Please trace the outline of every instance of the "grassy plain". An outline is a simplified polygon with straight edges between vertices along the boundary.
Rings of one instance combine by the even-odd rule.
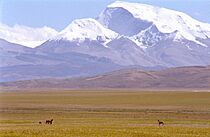
[[[85,91],[36,91],[0,92],[0,137],[210,137],[210,92],[205,92],[167,91],[162,92],[160,91],[135,91],[133,90],[101,91]],[[54,121],[52,125],[45,124],[45,119],[52,119],[53,117]],[[158,118],[159,119],[165,122],[165,126],[159,127],[157,123]],[[37,123],[41,120],[42,124]]]

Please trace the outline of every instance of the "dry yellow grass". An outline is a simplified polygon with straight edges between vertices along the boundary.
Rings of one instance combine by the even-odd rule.
[[[39,91],[33,92],[29,91],[19,92],[0,92],[0,136],[5,137],[86,137],[208,137],[210,134],[210,93],[206,92],[152,92],[127,91],[125,90],[121,92],[119,91],[61,91],[47,92]],[[48,125],[44,124],[45,120],[51,118],[55,119],[53,125]],[[158,119],[165,121],[165,127],[158,127],[157,122]],[[42,124],[37,123],[41,120]]]

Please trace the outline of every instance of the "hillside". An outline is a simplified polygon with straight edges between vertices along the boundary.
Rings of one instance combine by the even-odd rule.
[[[172,88],[180,89],[191,88],[206,89],[210,89],[210,66],[204,67],[194,66],[196,67],[186,67],[172,68],[164,70],[158,71],[146,71],[139,69],[126,69],[104,74],[91,77],[78,78],[64,79],[45,79],[33,80],[21,81],[5,83],[0,84],[1,88],[8,89],[39,89],[41,88],[46,89],[50,88],[57,89],[87,89],[110,88],[131,88],[135,89],[138,88],[161,89],[174,89]]]

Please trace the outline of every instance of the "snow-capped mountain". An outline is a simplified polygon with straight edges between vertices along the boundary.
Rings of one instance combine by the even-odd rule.
[[[29,47],[33,47],[32,48],[40,45],[45,42],[45,41],[58,34],[59,33],[55,30],[51,28],[44,26],[46,27],[38,28],[34,28],[18,25],[13,26],[15,27],[10,27],[4,24],[1,24],[0,22],[0,38],[8,41],[14,43],[22,45]]]
[[[122,33],[122,29],[127,28],[127,30],[129,25],[132,31],[132,28],[137,28],[136,32],[131,33],[131,34],[140,33],[138,32],[147,28],[152,24],[154,24],[160,32],[165,33],[172,33],[176,31],[177,31],[179,36],[177,36],[177,38],[181,36],[186,39],[195,42],[200,45],[204,46],[208,46],[198,40],[197,38],[204,39],[210,38],[210,24],[200,22],[192,18],[186,14],[181,12],[176,11],[167,9],[144,4],[135,3],[131,3],[119,1],[117,1],[107,6],[107,8],[102,12],[98,18],[98,21],[106,27],[122,34],[122,35],[126,35],[126,33]]]
[[[194,65],[206,65],[210,63],[210,25],[205,23],[200,22],[183,13],[176,11],[149,5],[117,1],[107,6],[108,7],[95,19],[91,19],[91,18],[75,20],[55,37],[36,48],[45,52],[54,52],[61,53],[72,52],[70,51],[86,54],[93,56],[109,58],[116,63],[125,66],[134,65],[138,65],[146,67],[163,66],[169,67],[173,66]],[[183,53],[188,56],[181,58]]]
[[[119,68],[137,67],[150,68],[154,69],[159,68],[185,66],[204,66],[210,64],[210,24],[200,22],[181,12],[176,11],[144,4],[116,1],[105,8],[96,19],[87,18],[75,20],[68,25],[63,31],[57,32],[48,28],[32,29],[25,27],[19,29],[15,29],[7,27],[0,27],[0,38],[13,43],[0,40],[1,64],[0,69],[5,80],[10,80],[14,77],[20,80],[22,75],[25,78],[49,77],[80,76],[96,74],[113,70]],[[34,48],[26,49],[14,43],[19,43],[23,45],[29,42],[40,42],[41,45]],[[30,76],[24,73],[27,72]],[[37,45],[35,43],[33,47]]]
[[[51,39],[52,40],[64,40],[81,42],[86,40],[86,39],[98,41],[102,42],[102,43],[111,41],[112,40],[118,36],[118,34],[111,30],[105,28],[97,21],[94,19],[88,18],[86,19],[79,19],[74,21],[68,26],[58,34],[58,35]]]

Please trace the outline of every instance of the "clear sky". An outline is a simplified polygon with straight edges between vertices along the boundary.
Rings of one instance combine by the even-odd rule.
[[[7,25],[12,26],[16,24],[23,25],[31,27],[37,27],[48,26],[53,28],[59,31],[66,27],[72,20],[77,19],[89,17],[96,18],[102,10],[106,8],[107,5],[115,1],[116,0],[0,0],[0,22]],[[176,10],[184,12],[188,14],[194,18],[204,22],[210,23],[210,0],[123,0],[129,2],[136,2],[154,5]]]

